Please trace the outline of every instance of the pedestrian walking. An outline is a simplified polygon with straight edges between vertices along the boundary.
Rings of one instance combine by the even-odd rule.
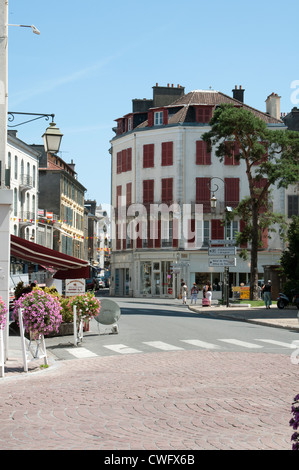
[[[204,298],[208,299],[208,303],[211,308],[212,292],[212,286],[210,281],[208,280],[204,286],[203,289],[203,298]]]
[[[198,289],[195,282],[194,282],[192,287],[191,290],[191,303],[192,305],[194,300],[195,305],[197,301]]]
[[[182,286],[181,291],[182,296],[183,304],[186,304],[187,299],[188,289],[186,284],[185,282]]]
[[[263,286],[262,290],[264,299],[265,305],[267,309],[270,309],[271,303],[272,305],[271,290],[271,280],[268,280],[268,283],[263,285]]]

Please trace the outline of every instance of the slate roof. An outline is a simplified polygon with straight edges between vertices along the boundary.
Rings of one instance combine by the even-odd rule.
[[[262,112],[243,103],[221,92],[212,90],[194,90],[181,97],[170,105],[163,107],[169,110],[168,124],[179,124],[187,122],[194,122],[195,120],[191,111],[192,106],[205,105],[215,106],[226,103],[241,106],[250,111],[256,116],[268,124],[284,124],[281,120],[275,118],[266,113]],[[145,121],[137,127],[140,128],[148,127],[148,121]]]

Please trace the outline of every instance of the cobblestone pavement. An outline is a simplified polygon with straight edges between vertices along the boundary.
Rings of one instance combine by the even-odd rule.
[[[45,370],[7,376],[0,383],[1,404],[0,409],[0,450],[46,449],[141,450],[200,450],[233,449],[290,450],[292,430],[290,426],[292,400],[299,391],[298,380],[298,365],[292,364],[289,356],[272,354],[199,351],[177,351],[158,353],[100,357],[57,362]]]

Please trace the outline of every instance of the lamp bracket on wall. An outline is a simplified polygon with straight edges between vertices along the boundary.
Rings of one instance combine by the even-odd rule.
[[[49,114],[33,113],[13,112],[8,111],[8,122],[13,122],[15,118],[15,115],[30,116],[37,116],[32,118],[14,125],[7,125],[8,128],[14,128],[33,121],[44,118],[45,120],[49,121],[50,116],[52,118],[52,122],[54,122],[54,120],[55,114]]]

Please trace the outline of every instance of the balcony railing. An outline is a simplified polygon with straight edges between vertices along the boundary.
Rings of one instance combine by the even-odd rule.
[[[22,174],[20,175],[19,184],[20,190],[23,191],[30,189],[33,187],[32,177],[26,174]]]
[[[19,214],[19,222],[20,226],[24,226],[33,225],[35,221],[36,215],[35,217],[35,213],[28,211],[21,211]]]

